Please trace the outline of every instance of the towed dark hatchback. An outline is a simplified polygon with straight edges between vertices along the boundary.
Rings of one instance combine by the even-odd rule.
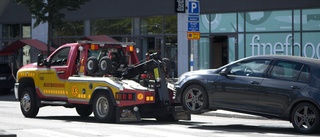
[[[255,56],[244,58],[221,67],[217,69],[202,70],[187,72],[180,76],[178,81],[175,83],[176,93],[175,100],[183,105],[184,109],[192,113],[202,113],[206,111],[221,109],[245,113],[253,114],[270,118],[276,118],[290,121],[296,130],[302,133],[312,133],[319,130],[320,122],[320,60],[294,56],[271,55],[273,56]]]
[[[0,65],[0,94],[4,94],[9,93],[14,86],[15,80],[13,76],[15,75],[11,73],[13,72],[12,71],[9,65],[5,63],[1,64]]]

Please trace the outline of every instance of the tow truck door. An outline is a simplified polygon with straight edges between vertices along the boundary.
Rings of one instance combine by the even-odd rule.
[[[49,68],[45,68],[40,74],[39,72],[39,84],[42,94],[48,98],[52,97],[53,98],[66,98],[66,83],[65,85],[66,79],[71,75],[69,74],[72,69],[68,60],[71,53],[69,54],[71,47],[64,47],[59,49],[55,52],[53,54],[48,61],[49,64],[50,62],[50,66]]]

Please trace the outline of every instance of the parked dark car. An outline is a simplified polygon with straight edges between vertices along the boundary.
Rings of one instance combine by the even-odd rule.
[[[174,84],[177,91],[175,99],[178,103],[182,103],[184,108],[192,113],[201,113],[207,111],[220,109],[258,115],[270,118],[276,118],[290,121],[296,130],[303,133],[312,133],[319,130],[320,120],[320,60],[294,56],[271,55],[273,56],[255,56],[244,58],[221,67],[217,69],[202,70],[187,72],[180,76],[178,81]]]
[[[0,64],[0,94],[4,94],[8,93],[13,89],[15,81],[14,76],[16,74],[12,74],[13,71],[11,69],[9,65],[4,63],[5,64]]]

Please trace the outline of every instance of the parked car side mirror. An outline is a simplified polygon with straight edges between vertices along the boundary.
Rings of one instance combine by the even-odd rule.
[[[219,74],[223,76],[227,76],[228,74],[228,69],[227,68],[223,68],[220,72]]]

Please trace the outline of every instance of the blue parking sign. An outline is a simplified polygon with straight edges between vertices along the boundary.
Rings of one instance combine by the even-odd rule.
[[[198,1],[189,1],[188,6],[188,13],[191,14],[199,14],[200,13],[199,8],[200,10],[199,3]]]

